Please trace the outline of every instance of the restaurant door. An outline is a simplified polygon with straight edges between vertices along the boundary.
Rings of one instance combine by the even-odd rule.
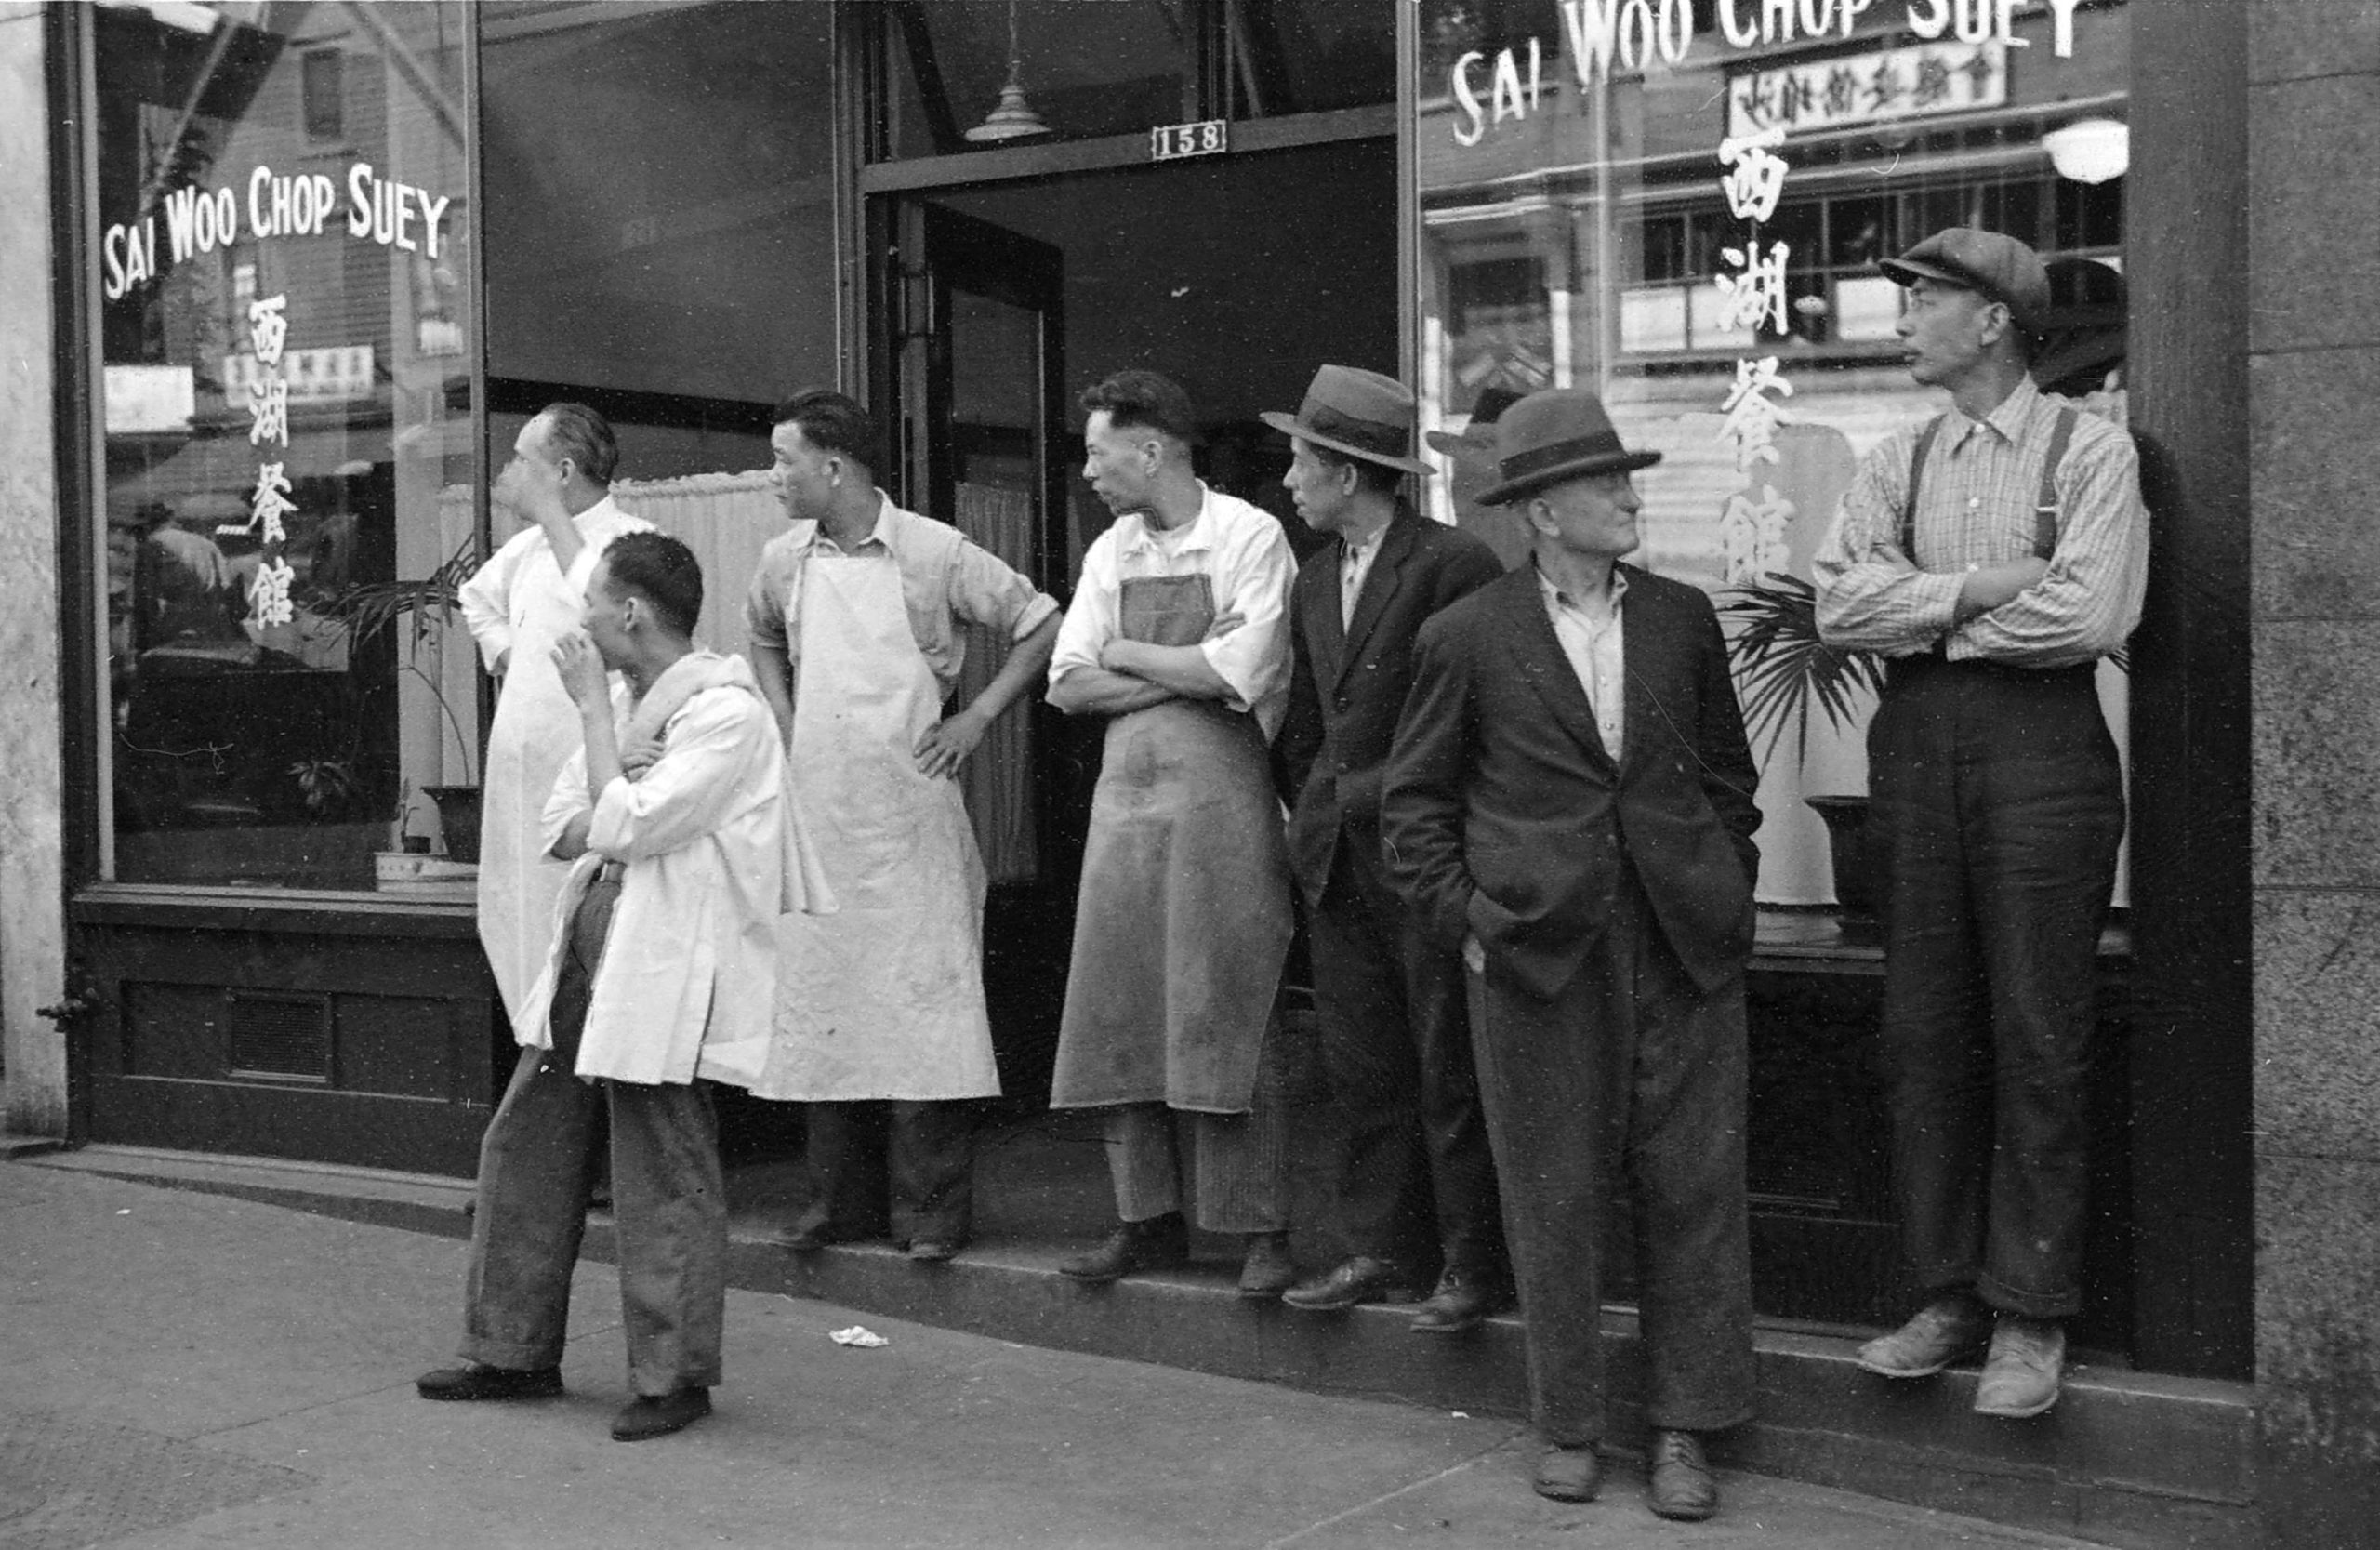
[[[947,520],[1047,592],[1064,597],[1069,565],[1064,487],[1075,459],[1064,441],[1063,256],[1057,246],[923,200],[900,200],[877,212],[893,235],[874,312],[885,333],[873,400],[886,406],[896,498],[909,508]],[[1046,1096],[1070,950],[1075,890],[1096,757],[1095,729],[1071,725],[1041,699],[1038,688],[992,728],[961,775],[990,883],[985,916],[985,979],[1003,1089],[1012,1101],[1038,1110]],[[953,703],[965,704],[1001,667],[1008,642],[977,632]]]

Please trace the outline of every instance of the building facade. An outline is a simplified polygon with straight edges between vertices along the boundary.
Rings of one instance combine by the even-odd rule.
[[[2367,147],[2380,132],[2380,22],[2360,0],[1126,0],[1111,4],[198,4],[0,5],[6,193],[33,219],[0,227],[2,642],[0,1018],[8,1133],[468,1173],[509,1044],[472,928],[468,836],[489,692],[446,595],[509,526],[486,489],[524,417],[558,398],[593,403],[620,429],[624,504],[694,542],[713,579],[706,634],[740,647],[738,578],[782,522],[762,479],[769,404],[799,386],[840,385],[874,404],[895,439],[888,482],[1062,595],[1104,514],[1079,482],[1073,394],[1121,365],[1165,369],[1200,402],[1209,479],[1287,514],[1261,409],[1292,406],[1323,359],[1401,372],[1435,430],[1461,431],[1498,391],[1594,385],[1633,444],[1655,445],[1643,562],[1752,609],[1785,610],[1857,457],[1932,405],[1901,371],[1877,258],[1951,223],[2012,231],[2056,260],[2061,380],[2135,433],[2157,528],[2149,616],[2101,696],[2130,761],[2131,828],[2119,918],[2106,943],[2088,1346],[2105,1362],[2251,1394],[2261,1444],[2241,1476],[2269,1544],[2352,1544],[2380,1518],[2380,934],[2360,907],[2380,880],[2364,557],[2352,479],[2377,365]],[[1878,960],[1813,799],[1864,790],[1858,684],[1840,709],[1765,722],[1753,1155],[1760,1308],[1781,1326],[1881,1324],[1900,1306],[1871,1049]],[[1047,1078],[1094,752],[1060,717],[1012,717],[970,769],[968,795],[995,885],[987,966],[1007,1087],[1028,1098]],[[1447,454],[1421,498],[1514,553],[1472,463]]]

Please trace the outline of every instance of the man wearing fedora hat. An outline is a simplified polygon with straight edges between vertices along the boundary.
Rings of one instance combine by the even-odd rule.
[[[1531,533],[1532,562],[1437,614],[1419,631],[1414,683],[1394,744],[1382,802],[1386,852],[1423,929],[1440,947],[1463,951],[1482,1099],[1526,1323],[1533,1417],[1545,1443],[1535,1489],[1558,1500],[1589,1500],[1597,1490],[1606,1408],[1599,1266],[1608,1197],[1625,1186],[1634,1206],[1652,1510],[1667,1518],[1708,1517],[1717,1498],[1699,1437],[1749,1420],[1754,1389],[1744,1143],[1747,1071],[1743,973],[1752,942],[1756,776],[1713,608],[1701,590],[1618,563],[1641,541],[1632,474],[1660,457],[1625,448],[1593,392],[1554,389],[1521,400],[1498,421],[1499,480],[1481,499],[1515,508]]]
[[[1304,562],[1292,590],[1289,616],[1294,655],[1289,709],[1274,757],[1289,813],[1289,863],[1307,899],[1311,960],[1324,1064],[1341,1123],[1332,1212],[1344,1256],[1331,1271],[1284,1294],[1292,1308],[1338,1311],[1363,1302],[1411,1302],[1435,1265],[1438,1285],[1413,1322],[1420,1332],[1457,1332],[1474,1327],[1505,1300],[1508,1281],[1492,1165],[1479,1112],[1459,952],[1422,939],[1389,877],[1379,837],[1379,788],[1397,718],[1411,682],[1411,641],[1423,619],[1502,574],[1492,550],[1477,537],[1421,517],[1400,497],[1403,476],[1428,470],[1409,456],[1416,415],[1413,396],[1392,377],[1331,364],[1319,368],[1297,414],[1264,413],[1263,421],[1292,438],[1293,462],[1283,482],[1306,524],[1335,539]]]
[[[1878,863],[1886,970],[1881,1036],[1890,1076],[1895,1177],[1908,1250],[1925,1304],[1904,1327],[1862,1347],[1859,1364],[1887,1378],[1925,1378],[1990,1340],[1974,1409],[2009,1419],[2041,1414],[2057,1400],[2064,1362],[2064,1322],[2079,1312],[2088,1150],[2085,1089],[2096,954],[2124,823],[2121,769],[2095,689],[2096,663],[2125,641],[2142,610],[2149,532],[2132,442],[2115,426],[2039,391],[2028,378],[2029,335],[2045,320],[2050,288],[2038,255],[2002,233],[1951,228],[1880,267],[1910,293],[1899,330],[1914,378],[1950,394],[1946,413],[1884,441],[1863,463],[1814,563],[1822,638],[1891,659],[1870,738],[1871,854]]]

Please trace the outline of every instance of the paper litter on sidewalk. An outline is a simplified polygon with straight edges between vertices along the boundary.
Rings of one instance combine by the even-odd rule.
[[[838,1345],[865,1348],[881,1347],[890,1344],[889,1339],[860,1325],[855,1325],[831,1332],[830,1337]]]

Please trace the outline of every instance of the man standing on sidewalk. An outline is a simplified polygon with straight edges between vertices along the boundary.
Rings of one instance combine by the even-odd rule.
[[[568,868],[546,854],[537,817],[563,762],[578,746],[577,713],[551,662],[553,643],[576,627],[596,560],[614,537],[651,527],[614,505],[608,490],[618,458],[613,431],[600,413],[580,404],[559,402],[541,410],[519,431],[512,457],[494,485],[493,499],[525,523],[459,589],[463,616],[499,689],[484,760],[478,877],[478,929],[508,1016],[517,1018],[551,946],[554,907]]]
[[[1196,418],[1184,391],[1156,372],[1129,369],[1087,391],[1087,478],[1117,519],[1091,546],[1051,661],[1049,700],[1064,712],[1109,717],[1086,849],[1052,1087],[1052,1107],[1104,1107],[1119,1225],[1099,1248],[1060,1266],[1074,1279],[1095,1283],[1186,1260],[1185,1195],[1194,1195],[1200,1225],[1247,1239],[1239,1291],[1251,1300],[1276,1297],[1295,1278],[1289,1252],[1286,1137],[1271,1031],[1279,974],[1291,934],[1290,884],[1267,750],[1287,697],[1289,642],[1284,617],[1295,563],[1280,523],[1253,505],[1206,488],[1190,469]]]
[[[1438,1286],[1413,1319],[1417,1332],[1458,1332],[1474,1327],[1509,1297],[1509,1282],[1493,1169],[1479,1107],[1460,952],[1430,944],[1395,892],[1380,844],[1380,794],[1383,764],[1412,677],[1412,638],[1423,620],[1503,573],[1491,550],[1478,537],[1421,517],[1399,497],[1403,475],[1429,470],[1410,456],[1416,404],[1400,382],[1368,370],[1323,365],[1297,414],[1262,417],[1293,440],[1293,461],[1284,483],[1308,525],[1336,538],[1302,566],[1289,608],[1294,654],[1289,705],[1275,759],[1291,811],[1288,834],[1291,866],[1306,896],[1315,993],[1326,1071],[1342,1131],[1331,1201],[1345,1256],[1330,1272],[1284,1293],[1287,1305],[1316,1312],[1413,1299],[1435,1264]]]
[[[1930,1376],[1990,1338],[1974,1408],[1988,1416],[2024,1418],[2049,1410],[2061,1390],[2066,1321],[2080,1311],[2088,1157],[2086,1086],[2096,953],[2124,821],[2121,767],[2094,685],[2097,660],[2122,645],[2141,613],[2149,533],[2133,444],[2117,427],[2038,391],[2028,377],[2029,335],[2051,299],[2043,265],[2031,249],[2003,234],[1959,227],[1935,234],[1881,268],[1910,293],[1899,330],[1915,380],[1950,393],[1947,413],[1884,442],[1863,463],[1814,563],[1820,633],[1829,643],[1890,657],[1886,686],[1870,731],[1870,842],[1881,881],[1886,976],[1881,1037],[1890,1074],[1896,1184],[1910,1255],[1926,1303],[1904,1327],[1862,1347],[1860,1365],[1888,1378]]]
[[[702,577],[694,556],[676,538],[639,532],[614,540],[593,568],[579,633],[562,637],[550,660],[578,710],[584,748],[566,763],[543,811],[550,853],[572,864],[546,966],[514,1023],[522,1055],[483,1145],[467,1283],[465,1366],[426,1373],[416,1384],[423,1398],[446,1400],[517,1399],[559,1394],[570,1287],[606,1117],[632,1401],[616,1415],[611,1435],[632,1441],[670,1433],[710,1412],[724,1311],[726,1207],[711,1098],[697,1078],[751,1085],[766,1060],[773,1001],[776,917],[786,895],[784,766],[774,721],[744,660],[694,650],[690,638],[702,604]],[[615,705],[605,669],[624,678]]]
[[[1385,850],[1420,922],[1440,949],[1464,953],[1480,1087],[1526,1326],[1533,1417],[1546,1444],[1534,1486],[1554,1500],[1585,1501],[1597,1492],[1606,1403],[1599,1273],[1607,1199],[1625,1186],[1634,1204],[1652,1511],[1670,1519],[1707,1518],[1718,1501],[1699,1437],[1749,1420],[1754,1394],[1745,1159],[1747,1070],[1744,969],[1752,943],[1756,778],[1714,610],[1701,590],[1617,563],[1641,542],[1632,473],[1660,456],[1626,450],[1593,392],[1555,389],[1522,399],[1498,421],[1499,480],[1480,500],[1519,506],[1532,535],[1532,562],[1448,607],[1421,628],[1413,685],[1394,745],[1383,800]]]
[[[876,484],[877,429],[860,404],[840,393],[816,390],[791,397],[776,410],[774,478],[792,529],[767,546],[747,608],[760,684],[787,742],[802,827],[838,903],[835,914],[790,917],[779,981],[778,1043],[758,1095],[806,1103],[810,1203],[781,1241],[797,1252],[866,1234],[885,1211],[888,1176],[894,1234],[914,1261],[949,1260],[971,1238],[973,1119],[969,1100],[999,1093],[982,974],[985,871],[958,776],[986,731],[1042,674],[1058,629],[1057,603],[954,526],[896,508]],[[991,629],[1010,643],[1006,663],[971,703],[945,716],[944,704],[962,671],[969,624]],[[884,1108],[884,1168],[864,1134]]]

